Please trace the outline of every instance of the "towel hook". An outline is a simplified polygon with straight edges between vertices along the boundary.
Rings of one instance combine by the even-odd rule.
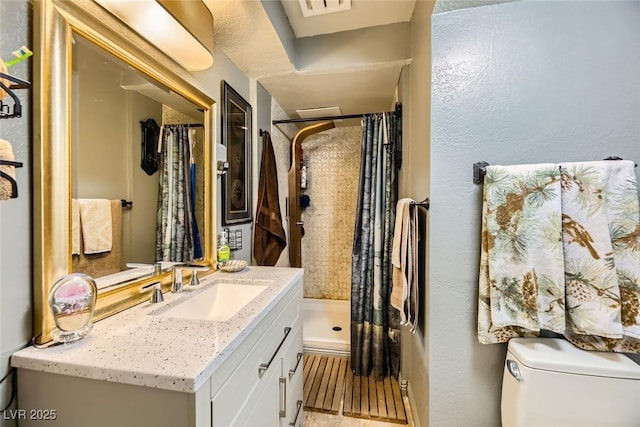
[[[11,198],[18,198],[18,189],[16,180],[10,175],[1,170],[0,171],[0,177],[6,179],[10,183],[11,187]],[[0,165],[7,166],[11,166],[17,168],[23,167],[23,163],[21,162],[12,161],[0,159]]]

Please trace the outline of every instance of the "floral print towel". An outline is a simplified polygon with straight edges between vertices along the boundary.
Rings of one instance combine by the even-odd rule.
[[[568,163],[561,165],[562,176],[563,218],[563,238],[565,257],[565,275],[567,299],[567,329],[564,335],[576,346],[591,350],[640,353],[640,210],[634,165],[632,161],[600,161],[596,162]]]
[[[509,166],[488,166],[485,178],[482,232],[482,245],[479,284],[479,309],[478,336],[481,343],[504,343],[514,336],[537,336],[541,328],[562,334],[577,347],[590,350],[640,353],[640,210],[633,162],[627,161],[592,162]]]
[[[502,166],[488,166],[486,170],[484,193],[481,260],[479,284],[479,312],[478,335],[481,343],[507,342],[513,336],[537,336],[541,328],[560,333],[564,331],[564,276],[561,234],[561,202],[560,169],[554,164],[534,165]]]

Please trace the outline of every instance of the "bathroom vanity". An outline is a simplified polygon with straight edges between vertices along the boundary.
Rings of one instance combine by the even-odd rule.
[[[303,418],[302,399],[303,390],[302,333],[301,307],[303,274],[301,269],[265,267],[250,267],[238,273],[217,272],[203,278],[199,286],[188,288],[181,294],[165,294],[165,301],[157,304],[146,302],[96,323],[89,336],[78,342],[41,349],[30,347],[14,354],[11,364],[18,369],[18,399],[20,411],[16,414],[21,426],[110,427],[115,425],[125,427],[153,426],[157,427],[300,426]]]

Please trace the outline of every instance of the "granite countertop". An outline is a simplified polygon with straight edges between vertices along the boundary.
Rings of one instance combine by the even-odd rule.
[[[164,302],[157,304],[143,303],[94,324],[93,329],[87,337],[74,343],[54,346],[44,349],[29,347],[13,354],[11,360],[13,367],[100,380],[185,392],[195,392],[243,341],[246,337],[297,281],[302,275],[302,269],[252,266],[236,273],[227,273],[219,271],[202,278],[199,287],[186,286],[181,294],[164,293]],[[163,307],[176,305],[220,281],[239,283],[269,285],[266,289],[228,320],[223,322],[164,317],[157,315],[164,311]]]

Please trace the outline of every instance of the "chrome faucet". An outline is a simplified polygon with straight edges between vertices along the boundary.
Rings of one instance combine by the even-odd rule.
[[[182,268],[178,265],[174,266],[173,267],[173,277],[171,291],[173,293],[180,293],[183,291],[182,274]]]
[[[200,282],[197,273],[199,271],[207,271],[209,268],[205,266],[192,265],[188,264],[178,264],[173,266],[173,277],[171,291],[173,293],[179,293],[183,291],[183,269],[191,269],[191,279],[188,285],[195,286],[200,285]]]

